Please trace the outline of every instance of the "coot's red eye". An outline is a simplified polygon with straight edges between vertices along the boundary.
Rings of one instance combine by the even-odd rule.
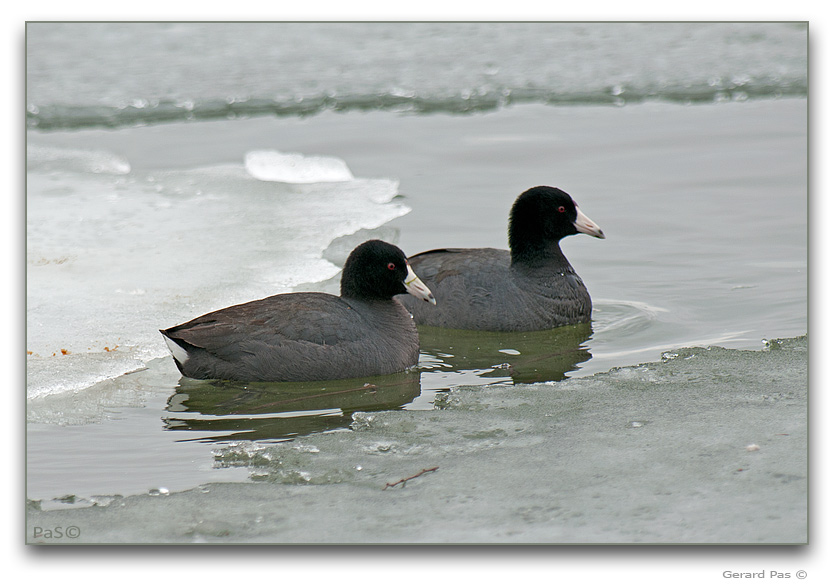
[[[566,210],[565,206],[559,206],[558,208],[558,212],[560,213],[564,213]]]
[[[388,269],[390,270],[394,270],[396,267],[395,263],[391,262],[389,262],[387,266]]]

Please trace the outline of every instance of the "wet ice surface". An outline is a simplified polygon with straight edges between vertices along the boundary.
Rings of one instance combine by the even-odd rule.
[[[389,109],[423,112],[462,112],[494,109],[508,103],[621,104],[657,98],[683,102],[745,100],[753,96],[807,95],[807,30],[801,23],[371,23],[29,23],[27,122],[33,127],[73,127],[247,115],[308,115],[330,108],[345,110]]]
[[[764,351],[688,348],[667,352],[660,361],[552,383],[461,387],[435,397],[435,409],[353,413],[350,428],[271,445],[242,441],[215,448],[214,467],[248,471],[251,483],[209,483],[187,491],[158,490],[139,496],[101,498],[84,509],[41,511],[39,502],[31,502],[27,520],[30,538],[34,527],[75,526],[80,536],[33,541],[88,543],[129,542],[418,543],[803,543],[807,540],[806,415],[807,340],[803,337],[770,342]]]

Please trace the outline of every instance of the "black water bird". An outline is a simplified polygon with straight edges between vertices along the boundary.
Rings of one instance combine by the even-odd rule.
[[[571,196],[556,187],[538,186],[525,191],[514,201],[509,218],[509,251],[490,248],[453,248],[430,250],[408,258],[414,271],[436,297],[437,307],[429,311],[410,300],[400,298],[419,324],[455,329],[493,331],[535,331],[591,321],[592,302],[588,291],[560,248],[560,240],[566,236],[581,233],[604,239],[602,229],[579,210]]]
[[[302,292],[281,294],[215,311],[161,332],[181,373],[194,379],[221,379],[243,381],[295,381],[328,380],[379,375],[403,371],[417,364],[419,356],[419,342],[417,329],[408,311],[394,297],[403,292],[435,304],[432,293],[413,272],[403,252],[396,246],[377,240],[370,240],[356,247],[349,256],[343,269],[340,296],[314,292]]]

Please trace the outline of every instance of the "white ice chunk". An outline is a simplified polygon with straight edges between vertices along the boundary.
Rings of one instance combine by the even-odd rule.
[[[272,150],[249,151],[245,156],[245,166],[248,173],[259,180],[289,183],[309,183],[350,181],[355,178],[343,160],[335,157],[317,156],[305,156],[300,153],[283,153]]]

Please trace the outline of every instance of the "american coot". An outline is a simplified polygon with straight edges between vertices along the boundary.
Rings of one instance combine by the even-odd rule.
[[[180,325],[161,331],[180,371],[185,376],[198,379],[223,379],[243,381],[296,381],[327,380],[387,374],[405,370],[419,362],[419,341],[416,326],[406,309],[392,297],[403,292],[434,304],[433,294],[413,272],[403,252],[396,246],[377,240],[370,240],[356,247],[348,257],[341,275],[341,296],[312,292],[282,294],[212,312]]]
[[[565,236],[581,233],[604,239],[603,231],[578,209],[571,196],[558,188],[539,186],[527,190],[518,197],[511,209],[509,221],[509,251],[490,248],[432,250],[412,256],[409,260],[415,272],[433,292],[437,300],[437,309],[429,311],[410,300],[402,300],[418,324],[466,330],[501,331],[534,331],[590,321],[592,304],[588,291],[560,249],[559,241]]]

